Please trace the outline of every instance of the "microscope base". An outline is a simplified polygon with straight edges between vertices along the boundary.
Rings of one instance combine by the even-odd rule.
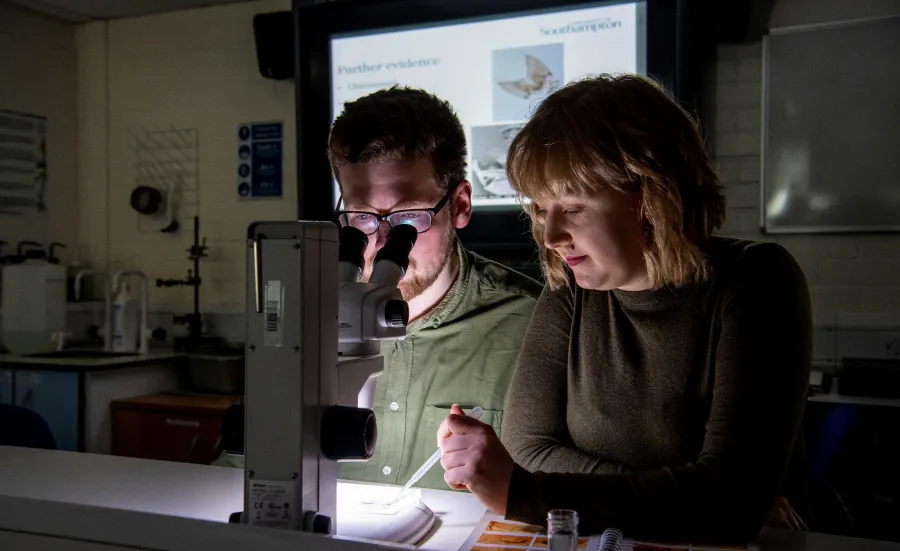
[[[397,492],[397,488],[388,486],[382,487],[343,482],[338,485],[337,497],[338,511],[337,536],[358,538],[391,543],[414,545],[420,541],[432,530],[436,518],[434,512],[423,502],[417,501],[399,510],[388,514],[373,512],[363,506],[363,502],[373,502],[389,498]],[[229,523],[241,523],[242,512],[234,512],[229,519]]]

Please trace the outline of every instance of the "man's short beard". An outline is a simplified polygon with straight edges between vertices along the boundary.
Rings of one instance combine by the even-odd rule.
[[[440,254],[435,262],[428,263],[420,266],[411,258],[405,275],[398,285],[404,300],[408,302],[424,293],[437,279],[443,270],[452,259],[452,255],[455,254],[455,231],[452,226],[448,226],[446,231],[442,238],[440,246]],[[362,280],[367,282],[371,276],[374,265],[367,265]]]

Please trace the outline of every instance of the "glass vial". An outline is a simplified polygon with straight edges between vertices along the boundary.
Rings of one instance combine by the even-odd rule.
[[[576,511],[564,509],[555,509],[548,512],[547,521],[547,527],[549,546],[549,551],[577,551],[578,527],[578,515]]]

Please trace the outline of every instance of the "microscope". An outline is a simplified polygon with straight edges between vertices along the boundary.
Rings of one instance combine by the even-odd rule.
[[[228,454],[244,455],[244,510],[233,514],[229,521],[332,535],[336,529],[337,461],[365,461],[373,455],[377,434],[376,420],[371,408],[376,378],[384,368],[379,342],[404,336],[409,310],[397,286],[408,267],[409,255],[418,235],[414,227],[403,225],[392,228],[376,256],[372,275],[367,283],[360,282],[368,239],[364,233],[352,227],[339,228],[330,222],[299,222],[252,223],[247,235],[247,290],[245,396],[243,404],[229,408],[223,426],[223,446]]]

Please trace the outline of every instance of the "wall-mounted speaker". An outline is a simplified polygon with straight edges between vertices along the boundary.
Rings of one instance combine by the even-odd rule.
[[[295,67],[294,56],[293,22],[292,11],[280,11],[254,15],[253,25],[259,71],[263,77],[280,80],[288,80],[294,78]]]

